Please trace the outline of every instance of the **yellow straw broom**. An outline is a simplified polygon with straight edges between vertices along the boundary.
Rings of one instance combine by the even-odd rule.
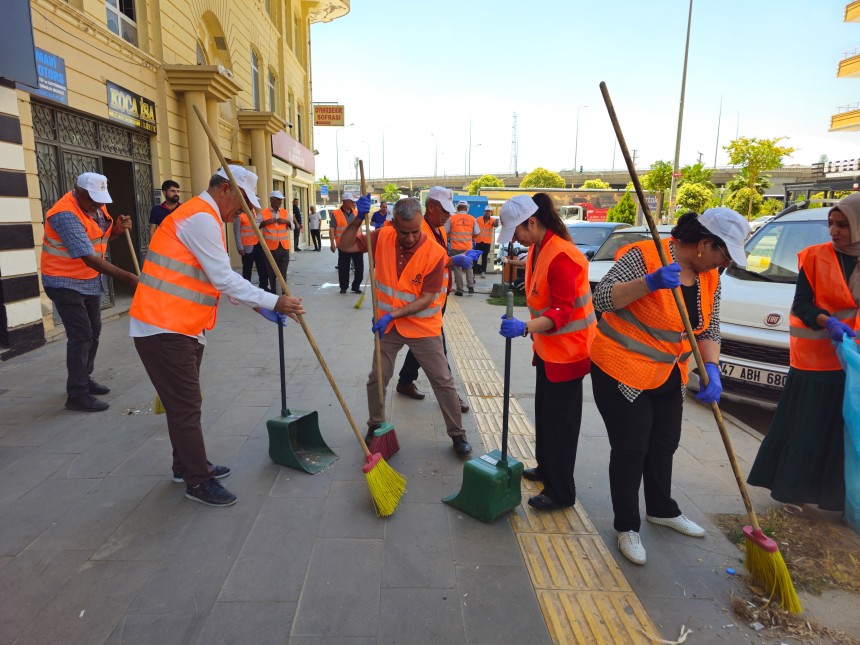
[[[746,551],[745,565],[752,579],[762,586],[770,597],[779,596],[781,607],[793,613],[800,613],[802,608],[783,558],[775,541],[766,536],[761,529],[754,510],[718,405],[713,401],[711,407],[751,524],[743,528]],[[600,82],[600,89],[642,209],[660,256],[662,265],[666,267],[669,263],[627,147],[605,82]],[[707,374],[679,287],[672,292],[697,364],[700,379],[705,387],[708,383]]]
[[[372,454],[365,444],[364,439],[302,315],[296,317],[337,398],[364,453],[366,462],[362,469],[365,475],[372,499],[378,515],[389,516],[395,511],[405,491],[406,478],[389,466],[379,453]],[[231,171],[199,106],[194,104],[194,110],[225,173],[234,191],[242,197],[242,208],[251,224],[272,269],[287,296],[291,295],[289,288],[269,250],[244,195],[237,185]]]

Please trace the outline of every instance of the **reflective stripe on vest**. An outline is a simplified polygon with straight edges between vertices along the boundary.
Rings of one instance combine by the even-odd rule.
[[[195,197],[176,208],[159,226],[151,240],[129,315],[151,325],[189,336],[196,336],[204,329],[210,329],[214,326],[220,293],[211,283],[199,262],[177,236],[177,224],[183,220],[200,213],[205,213],[213,218],[220,230],[221,221],[215,209],[201,197]],[[222,242],[226,254],[226,244],[222,234]]]
[[[342,209],[337,209],[331,212],[335,220],[335,227],[330,230],[330,235],[336,247],[342,235],[348,224],[347,220],[347,216],[343,213]]]
[[[104,260],[113,220],[102,206],[101,211],[108,224],[107,231],[102,231],[98,223],[81,209],[72,192],[68,192],[47,211],[45,221],[40,264],[40,270],[45,275],[86,280],[100,276],[98,271],[90,267],[80,258],[72,258],[50,222],[50,216],[62,212],[71,212],[78,218],[93,246],[95,254]]]
[[[383,227],[378,230],[375,249],[376,267],[377,317],[400,308],[414,301],[422,294],[423,278],[439,264],[447,259],[447,252],[427,236],[397,277],[397,234],[394,227]],[[443,278],[442,291],[433,294],[433,300],[421,311],[393,321],[386,331],[394,326],[401,335],[410,338],[432,337],[441,334],[442,324],[442,308],[446,298],[447,280]]]
[[[491,217],[488,221],[483,218],[479,218],[477,219],[480,229],[480,233],[476,240],[477,243],[482,243],[493,244],[493,238],[495,220]]]
[[[860,328],[858,317],[858,308],[849,289],[837,255],[831,242],[807,247],[798,254],[799,266],[805,273],[813,292],[813,301],[816,307],[831,312],[831,316],[835,317],[856,331]],[[813,371],[833,371],[841,369],[838,359],[829,334],[826,329],[814,330],[806,326],[798,317],[791,313],[789,319],[790,365],[797,369]]]
[[[452,250],[468,250],[472,248],[472,237],[475,221],[473,217],[467,213],[458,212],[451,216],[450,221],[450,245]]]
[[[639,298],[622,309],[604,313],[597,328],[597,336],[591,349],[591,360],[613,378],[639,391],[653,389],[664,383],[678,362],[682,382],[686,384],[688,375],[686,365],[691,355],[691,346],[684,333],[684,326],[670,290],[659,290]],[[719,274],[714,270],[698,274],[702,314],[696,334],[710,327],[714,309],[714,298],[719,282]],[[646,241],[624,247],[619,253],[628,253],[633,246],[642,253],[648,274],[661,266],[660,258],[652,241]],[[671,256],[670,240],[662,240],[667,256]]]
[[[578,295],[571,304],[573,309],[571,319],[561,328],[549,332],[532,334],[534,351],[543,360],[550,363],[572,363],[588,358],[590,348],[596,333],[596,315],[594,311],[588,279],[588,262],[584,255],[570,242],[553,234],[548,238],[535,259],[536,246],[529,247],[525,282],[528,306],[533,320],[542,315],[550,308],[551,298],[549,279],[550,266],[556,257],[564,254],[577,265],[578,269],[574,291]]]
[[[243,247],[250,247],[255,245],[258,243],[258,239],[254,230],[246,214],[243,211],[240,215],[240,237]],[[265,231],[265,229],[261,229],[261,233]]]
[[[290,230],[286,224],[271,223],[261,229],[262,234],[267,246],[271,250],[275,250],[281,247],[289,250],[290,246]],[[278,214],[273,214],[271,208],[266,208],[261,213],[262,220],[266,220],[275,218],[288,219],[287,213],[285,209],[279,209]]]

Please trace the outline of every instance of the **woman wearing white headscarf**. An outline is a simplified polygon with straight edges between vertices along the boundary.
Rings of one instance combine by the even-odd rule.
[[[831,242],[808,247],[799,253],[799,271],[790,320],[790,368],[780,401],[769,430],[759,450],[748,479],[749,484],[770,489],[773,498],[784,503],[787,511],[800,512],[804,503],[817,504],[822,510],[843,511],[845,502],[844,459],[844,423],[842,412],[845,377],[835,353],[835,343],[841,343],[845,334],[852,338],[860,325],[857,314],[860,300],[860,194],[856,193],[841,200],[827,215]]]

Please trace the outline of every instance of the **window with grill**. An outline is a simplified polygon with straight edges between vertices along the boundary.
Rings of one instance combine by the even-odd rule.
[[[269,110],[272,112],[277,112],[277,80],[273,72],[269,70],[268,77]]]
[[[251,49],[251,74],[253,110],[260,110],[260,94],[259,71],[259,60],[255,51]]]
[[[138,41],[134,0],[105,0],[107,25],[108,29],[119,36],[137,47]]]

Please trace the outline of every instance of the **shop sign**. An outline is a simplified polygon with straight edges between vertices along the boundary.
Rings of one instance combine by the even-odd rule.
[[[343,126],[344,122],[345,106],[341,105],[321,104],[314,104],[314,126]]]
[[[304,146],[283,130],[276,133],[272,136],[272,154],[277,157],[296,168],[300,169],[312,174],[314,173],[314,157],[313,152]]]
[[[68,106],[68,94],[65,61],[60,57],[36,47],[35,52],[37,79],[37,87],[31,87],[19,84],[19,89]]]
[[[152,134],[157,134],[155,106],[152,101],[138,94],[121,87],[109,81],[106,81],[109,119],[140,129]]]

